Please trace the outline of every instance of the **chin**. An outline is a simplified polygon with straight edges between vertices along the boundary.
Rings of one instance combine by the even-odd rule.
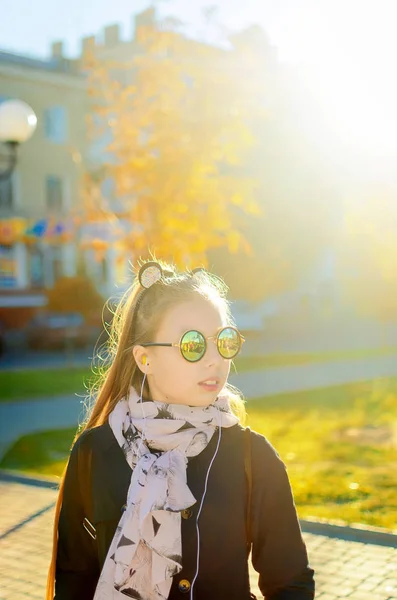
[[[192,406],[206,407],[214,403],[218,396],[216,393],[213,397],[208,395],[204,396],[204,397],[192,399],[191,397],[189,400],[189,404]]]

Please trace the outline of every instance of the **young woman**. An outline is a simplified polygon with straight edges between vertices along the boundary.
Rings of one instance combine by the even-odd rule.
[[[265,598],[275,600],[308,600],[314,597],[313,571],[309,566],[285,466],[266,438],[243,428],[244,406],[241,399],[227,382],[231,361],[239,352],[244,340],[234,325],[226,297],[227,288],[220,279],[202,270],[180,274],[167,265],[148,261],[141,267],[138,278],[117,310],[112,326],[115,351],[85,428],[75,441],[60,489],[54,528],[54,546],[47,587],[47,600],[107,600],[133,598],[139,600],[173,600],[187,598],[198,600],[247,600],[253,597],[249,587],[248,554],[252,546],[252,563],[259,575],[259,586]]]

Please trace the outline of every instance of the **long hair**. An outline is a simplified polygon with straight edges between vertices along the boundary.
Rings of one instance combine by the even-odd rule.
[[[181,274],[177,272],[174,266],[158,261],[162,265],[164,275],[162,279],[146,290],[141,287],[136,276],[131,286],[125,293],[115,310],[111,325],[107,347],[107,367],[103,370],[91,391],[92,407],[88,410],[86,419],[75,436],[74,443],[84,430],[100,426],[105,423],[108,417],[119,401],[127,396],[131,385],[139,394],[143,381],[143,376],[134,359],[132,350],[134,346],[154,339],[162,318],[167,310],[179,303],[183,303],[198,295],[215,304],[223,311],[230,325],[234,325],[229,303],[226,298],[228,289],[223,280],[202,270],[193,275],[189,272]],[[65,476],[67,469],[66,465],[60,483],[58,496],[55,509],[52,556],[48,574],[46,600],[53,600],[55,584],[55,578],[58,538],[58,524],[62,504]],[[224,390],[229,396],[231,408],[242,423],[245,419],[245,406],[240,391],[227,383]],[[150,398],[150,391],[146,380],[144,386],[144,395]]]

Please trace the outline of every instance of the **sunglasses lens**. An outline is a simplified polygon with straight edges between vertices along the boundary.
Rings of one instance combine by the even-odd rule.
[[[233,359],[239,352],[241,347],[241,339],[240,335],[238,331],[232,328],[225,328],[219,333],[217,342],[218,350],[220,354],[223,358],[229,359]]]
[[[201,359],[205,353],[206,347],[206,340],[200,332],[196,331],[187,331],[182,338],[180,347],[181,353],[184,358],[190,362],[195,362]]]

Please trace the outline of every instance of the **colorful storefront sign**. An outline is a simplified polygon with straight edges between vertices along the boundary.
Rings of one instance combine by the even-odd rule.
[[[27,220],[20,218],[13,218],[9,219],[4,219],[0,220],[0,244],[5,246],[14,244],[22,239],[27,227]]]
[[[11,218],[9,219],[0,219],[0,245],[8,246],[20,242],[35,242],[40,239],[53,243],[59,243],[71,241],[74,236],[74,227],[70,220],[57,220],[50,218],[46,218],[35,220],[29,220],[21,218]]]

